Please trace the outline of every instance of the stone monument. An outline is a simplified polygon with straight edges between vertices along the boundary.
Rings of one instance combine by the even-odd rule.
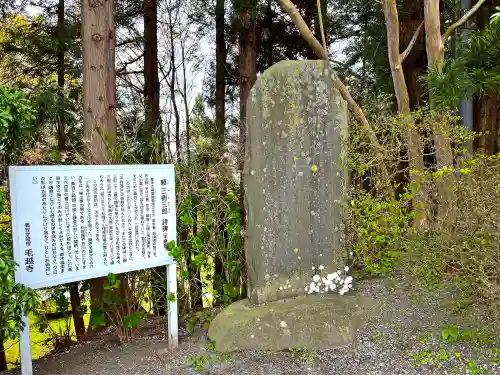
[[[255,349],[277,350],[292,347],[324,348],[346,344],[353,340],[356,312],[364,310],[365,301],[355,297],[340,296],[322,285],[318,287],[327,274],[344,272],[346,256],[342,209],[346,192],[346,147],[348,114],[347,105],[333,85],[332,72],[326,61],[283,61],[265,71],[252,89],[248,102],[244,179],[247,222],[245,248],[248,276],[248,299],[231,305],[215,318],[209,329],[209,336],[220,350]],[[332,294],[313,295],[317,291]]]

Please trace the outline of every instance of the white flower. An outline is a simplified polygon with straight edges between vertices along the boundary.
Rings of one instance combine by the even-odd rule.
[[[315,282],[319,282],[321,279],[322,278],[318,275],[314,275],[313,277],[313,281]]]
[[[343,295],[345,293],[343,289],[342,288],[339,292],[340,295]]]
[[[353,256],[353,252],[350,252],[349,255],[352,256]]]
[[[331,291],[335,291],[336,289],[336,284],[332,284],[334,283],[330,284],[330,286],[329,286]]]
[[[347,266],[346,265],[344,269],[346,273],[347,272],[349,271],[349,267]]]
[[[329,274],[327,275],[327,279],[330,281],[334,280],[335,276],[334,277],[334,273]]]
[[[286,328],[287,327],[287,323],[284,321],[283,320],[280,324],[280,325],[282,328]]]
[[[353,277],[351,276],[347,276],[345,280],[347,284],[348,282],[348,284],[352,283],[353,279]]]
[[[321,264],[319,267],[319,270],[323,270],[324,268],[323,264],[322,266]]]
[[[312,270],[315,270],[315,268],[316,267],[312,266]]]
[[[250,338],[253,339],[254,337],[253,333],[251,336],[250,334]]]

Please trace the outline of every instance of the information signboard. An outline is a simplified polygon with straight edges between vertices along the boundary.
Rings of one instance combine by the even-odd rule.
[[[175,183],[173,165],[107,165],[103,166],[62,166],[10,167],[10,178],[13,226],[14,256],[20,267],[18,282],[33,288],[39,288],[106,275],[111,272],[119,273],[174,263],[166,249],[168,241],[175,240],[176,229],[175,214]]]
[[[91,165],[85,166],[12,166],[9,171],[14,258],[19,266],[16,275],[16,281],[32,288],[41,288],[113,274],[166,265],[169,292],[176,293],[176,269],[174,260],[168,255],[167,244],[176,238],[175,176],[173,165]],[[169,332],[172,343],[177,344],[177,305],[171,302],[169,306]],[[23,357],[23,340],[29,351],[29,326],[21,336],[21,354]],[[28,373],[23,368],[23,374],[31,374],[31,364]]]

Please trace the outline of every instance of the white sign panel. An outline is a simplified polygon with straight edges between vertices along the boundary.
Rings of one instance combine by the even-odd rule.
[[[33,288],[39,288],[107,275],[111,272],[119,273],[175,263],[167,251],[167,243],[176,239],[175,195],[174,165],[106,165],[102,166],[22,166],[10,167],[10,180],[12,223],[15,261],[20,265],[16,281]]]

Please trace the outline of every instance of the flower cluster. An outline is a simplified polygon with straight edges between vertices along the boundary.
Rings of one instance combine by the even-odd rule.
[[[327,274],[326,277],[322,277],[318,274],[314,275],[311,283],[307,289],[308,294],[317,293],[325,293],[329,291],[338,291],[339,294],[342,295],[348,292],[352,287],[352,283],[353,279],[352,276],[348,276],[345,274],[349,271],[349,267],[345,266],[344,271],[340,270],[335,272]],[[322,270],[325,268],[321,265],[318,269]]]

